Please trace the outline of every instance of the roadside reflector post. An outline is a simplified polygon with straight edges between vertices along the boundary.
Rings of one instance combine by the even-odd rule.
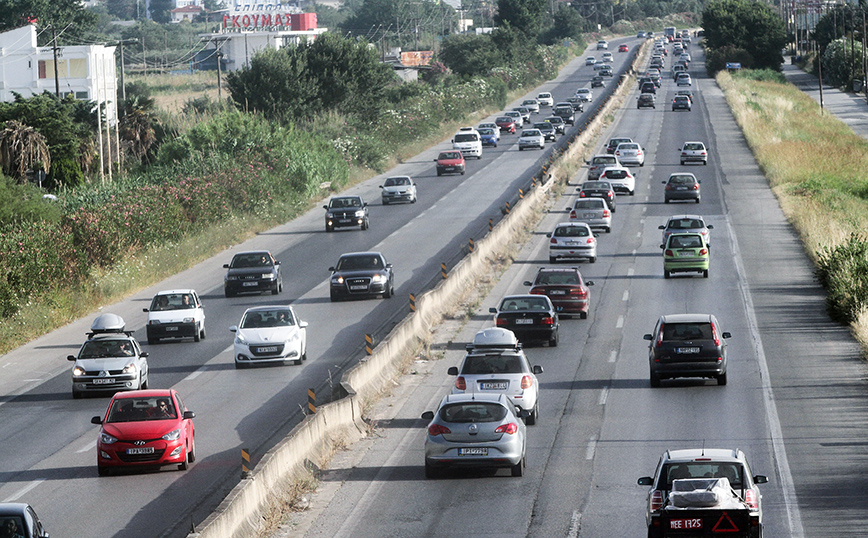
[[[505,208],[505,212],[507,215],[510,211],[510,204],[507,200]]]
[[[308,410],[309,414],[316,414],[316,403],[315,390],[312,388],[308,388]]]
[[[241,448],[242,464],[242,477],[246,477],[250,472],[251,465],[250,464],[250,454],[248,448]]]
[[[469,241],[469,252],[471,252],[471,254],[474,250],[474,242],[473,238],[470,238]]]
[[[524,192],[520,187],[519,190],[519,198],[523,200]]]
[[[493,219],[491,218],[489,218],[488,223],[488,227],[490,233],[493,229]]]
[[[371,334],[365,334],[365,344],[366,354],[368,355],[372,355],[373,343],[373,338]]]
[[[441,271],[442,279],[446,279],[447,277],[447,268],[445,263],[441,263]]]
[[[416,312],[415,296],[412,292],[409,295],[409,303],[411,312]]]

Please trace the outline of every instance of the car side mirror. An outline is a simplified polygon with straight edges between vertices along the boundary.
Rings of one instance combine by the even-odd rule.
[[[390,263],[386,263],[385,267],[389,269],[393,268],[392,267],[392,264]]]
[[[497,308],[493,307],[490,307],[489,310],[490,313],[497,313]]]
[[[274,261],[274,265],[279,265],[282,263],[279,261]]]
[[[653,340],[653,335],[651,334],[645,334],[644,336],[643,334],[643,339],[646,340]]]
[[[439,160],[436,158],[432,160],[435,162]]]
[[[590,280],[586,281],[585,280],[585,285],[588,286],[593,286],[595,285],[594,281]]]
[[[102,417],[98,416],[95,416],[91,418],[91,423],[94,424],[102,424]]]
[[[363,207],[367,207],[368,205],[368,203],[367,202],[363,202]]]
[[[768,482],[768,477],[764,475],[756,475],[753,477],[753,481],[757,484],[764,484]]]
[[[731,336],[732,336],[730,332],[723,332],[721,335],[724,339],[731,338]]]
[[[660,247],[659,248],[663,249],[666,247],[664,246],[666,245],[662,244],[658,246]]]
[[[573,208],[572,207],[568,207],[567,206],[566,211],[572,211]],[[547,236],[548,237],[549,237],[548,233]]]
[[[710,229],[714,229],[713,225],[709,224],[705,226],[707,227],[706,228]]]
[[[449,367],[447,371],[447,375],[456,376],[458,375],[458,368],[454,366],[450,367]]]
[[[662,184],[666,184],[668,182],[666,181],[661,181]]]
[[[531,286],[533,285],[531,281],[524,281],[523,285],[527,286]]]
[[[142,311],[146,313],[150,311],[149,310],[148,308],[143,308]]]
[[[433,420],[435,414],[431,411],[425,411],[421,416],[422,419],[429,420]]]
[[[384,188],[381,184],[380,186],[377,187],[380,188],[382,188],[380,189]]]
[[[147,358],[149,356],[149,352],[141,352],[139,356],[143,358]]]
[[[196,416],[194,412],[187,410],[189,411],[184,411],[182,417],[184,419],[192,419]]]
[[[651,477],[642,477],[637,480],[637,484],[639,485],[648,486],[652,486],[653,484],[653,478]]]
[[[238,329],[237,326],[233,325],[234,326],[230,326],[229,329],[230,332],[237,332]]]
[[[328,206],[326,205],[321,206],[324,208],[322,209],[328,210]]]
[[[657,229],[663,230],[667,229],[665,225],[661,225],[657,227],[659,228]]]
[[[534,365],[532,368],[533,373],[536,374],[542,374],[543,372],[543,367],[539,365]]]
[[[229,264],[223,264],[223,266],[222,267],[227,269],[229,268]]]
[[[334,268],[333,266],[328,268],[328,271],[333,272],[335,271],[335,266]]]
[[[301,328],[305,328],[309,326],[308,322],[304,321],[299,321],[299,327]]]
[[[67,358],[68,361],[77,361],[76,356],[72,355],[68,355]]]

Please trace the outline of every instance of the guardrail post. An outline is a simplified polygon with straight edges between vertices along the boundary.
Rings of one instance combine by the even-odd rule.
[[[475,247],[473,238],[470,238],[469,241],[469,252],[473,253]]]
[[[490,233],[493,229],[493,219],[491,218],[489,218],[488,223],[488,227]]]
[[[505,212],[507,215],[510,211],[510,204],[507,200],[505,208]]]
[[[523,199],[524,195],[524,193],[523,189],[519,188],[519,199]]]

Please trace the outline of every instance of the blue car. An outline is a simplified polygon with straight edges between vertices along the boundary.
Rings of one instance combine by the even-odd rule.
[[[481,140],[482,146],[497,147],[498,137],[498,133],[496,130],[489,128],[481,128],[478,130]]]

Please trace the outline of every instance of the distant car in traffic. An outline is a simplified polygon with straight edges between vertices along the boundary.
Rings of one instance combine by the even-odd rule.
[[[607,204],[610,210],[614,213],[616,210],[616,202],[615,193],[610,182],[599,180],[585,181],[577,190],[579,198],[598,198],[604,200]]]
[[[381,186],[381,200],[383,205],[387,205],[398,202],[403,202],[416,203],[417,199],[417,186],[409,176],[393,176],[387,178]]]
[[[541,295],[528,295],[512,295],[504,297],[497,307],[492,307],[488,310],[494,314],[494,320],[497,327],[511,330],[521,342],[547,342],[550,347],[557,347],[559,339],[558,335],[559,323],[558,313],[548,297]]]
[[[610,166],[620,166],[621,164],[617,157],[612,154],[601,154],[597,155],[594,155],[590,160],[586,161],[588,168],[587,180],[594,180],[598,179],[604,169]]]
[[[536,98],[539,103],[540,107],[546,106],[547,107],[552,107],[554,103],[553,95],[549,92],[540,92]]]
[[[122,317],[111,313],[104,313],[96,317],[86,340],[79,350],[77,355],[68,355],[66,360],[74,362],[72,373],[72,394],[74,398],[80,398],[87,394],[137,390],[147,388],[149,384],[149,367],[147,359],[149,353],[142,350],[132,331],[127,331]]]
[[[436,170],[437,176],[441,176],[444,174],[457,174],[464,175],[466,167],[465,159],[460,151],[454,150],[456,151],[446,151],[440,152],[436,160]],[[511,118],[509,122],[513,122]]]
[[[499,139],[499,128],[479,128],[478,131],[480,135],[481,140],[483,147],[497,147]]]
[[[360,196],[337,196],[330,199],[329,204],[322,207],[326,210],[325,219],[325,226],[326,232],[333,232],[336,228],[349,227],[358,227],[362,230],[367,230],[369,226],[369,214],[367,204]]]
[[[703,236],[699,233],[672,233],[667,239],[665,243],[660,245],[663,250],[663,270],[664,278],[668,279],[674,272],[699,272],[704,278],[708,278],[709,270],[710,253]]]
[[[580,198],[575,201],[572,207],[566,208],[570,213],[570,222],[582,223],[586,223],[593,229],[597,229],[601,228],[607,233],[611,233],[612,219],[612,214],[605,200],[601,198]]]
[[[530,287],[530,294],[544,295],[548,297],[559,311],[560,314],[578,314],[582,320],[588,317],[590,302],[590,293],[589,286],[594,285],[593,281],[585,281],[577,267],[540,267],[533,281],[525,281],[525,285]],[[585,225],[576,223],[568,224],[568,226],[580,227]]]
[[[575,124],[575,116],[573,107],[571,103],[567,102],[558,102],[554,107],[552,111],[553,115],[561,117],[566,124],[571,125]]]
[[[707,224],[702,216],[698,215],[687,214],[685,215],[675,215],[670,217],[664,225],[658,226],[658,229],[663,230],[662,235],[662,242],[665,243],[669,236],[675,233],[684,233],[682,232],[698,233],[704,236],[706,245],[710,248],[710,230],[714,228],[712,224]]]
[[[703,142],[695,141],[689,141],[684,143],[681,149],[680,164],[683,165],[688,162],[700,162],[704,165],[707,165],[708,153],[705,145]]]
[[[549,123],[553,125],[557,134],[565,134],[566,124],[564,120],[561,116],[555,115],[545,117],[544,121]]]
[[[610,138],[607,144],[606,149],[606,154],[614,154],[619,145],[625,143],[631,143],[633,142],[632,138],[620,136]]]
[[[723,331],[715,316],[702,313],[678,314],[660,316],[652,333],[644,335],[644,339],[649,341],[649,353],[650,381],[651,387],[659,387],[662,379],[685,377],[700,377],[716,379],[718,385],[727,385],[727,363],[726,340],[731,337],[731,333]]]
[[[518,147],[520,151],[526,149],[536,148],[541,149],[545,149],[545,138],[540,129],[524,129],[521,133],[518,142]]]
[[[545,234],[549,239],[549,263],[555,263],[562,260],[586,260],[593,264],[597,258],[597,241],[589,223],[576,221],[559,223],[552,232]]]
[[[546,140],[556,141],[557,136],[557,132],[555,127],[552,123],[545,121],[533,123],[533,128],[540,131]]]
[[[669,203],[673,200],[682,200],[693,201],[700,204],[701,198],[700,182],[693,174],[687,173],[675,173],[670,175],[668,179],[662,182],[665,186],[664,193],[664,202]]]
[[[691,99],[687,96],[683,95],[676,95],[673,99],[671,107],[671,111],[680,110],[684,110],[691,111],[692,107]]]
[[[508,116],[500,116],[496,118],[496,122],[501,132],[506,132],[510,134],[515,134],[516,130],[517,122],[515,118]]]
[[[629,52],[629,46],[626,44],[621,44],[620,46],[619,44],[618,52],[621,53],[625,52]],[[644,37],[644,35],[643,35],[639,37]]]
[[[328,268],[331,272],[330,283],[330,298],[333,302],[347,298],[381,296],[386,299],[391,298],[394,293],[394,275],[392,264],[387,262],[384,256],[378,252],[354,252],[341,255],[336,265]]]
[[[620,163],[624,166],[634,165],[643,167],[645,163],[645,153],[640,144],[633,142],[626,142],[618,144],[613,154],[617,157]]]
[[[576,97],[579,97],[582,102],[591,102],[593,99],[593,93],[591,89],[587,88],[580,88],[575,93]]]
[[[146,330],[148,345],[154,345],[166,338],[192,338],[195,343],[206,337],[204,308],[196,291],[191,289],[161,290],[153,297],[149,308],[143,308],[143,312],[148,313]]]
[[[656,99],[655,94],[649,93],[642,93],[637,99],[637,109],[646,108],[650,107],[656,109]]]
[[[629,169],[624,166],[606,167],[599,179],[610,183],[612,190],[618,193],[625,193],[631,196],[635,195],[635,178],[632,174]]]
[[[229,330],[235,334],[233,355],[236,369],[257,365],[293,362],[300,365],[307,357],[307,347],[306,322],[299,319],[292,307],[287,305],[250,307],[244,312],[238,325],[231,326]]]
[[[539,113],[540,108],[540,104],[538,100],[530,98],[532,99],[526,99],[522,101],[521,106],[527,107],[532,113]]]
[[[224,278],[224,294],[228,299],[240,293],[254,292],[258,293],[269,292],[275,296],[283,290],[281,263],[275,259],[269,251],[244,251],[234,255],[230,263],[222,265],[226,272]],[[334,197],[328,206],[323,206],[327,211],[326,231],[338,226],[357,225],[348,221],[355,219],[354,222],[363,221],[364,225],[363,229],[367,229],[367,210],[365,206],[345,205],[354,203],[351,199],[355,199],[359,204],[363,204],[360,197]]]

